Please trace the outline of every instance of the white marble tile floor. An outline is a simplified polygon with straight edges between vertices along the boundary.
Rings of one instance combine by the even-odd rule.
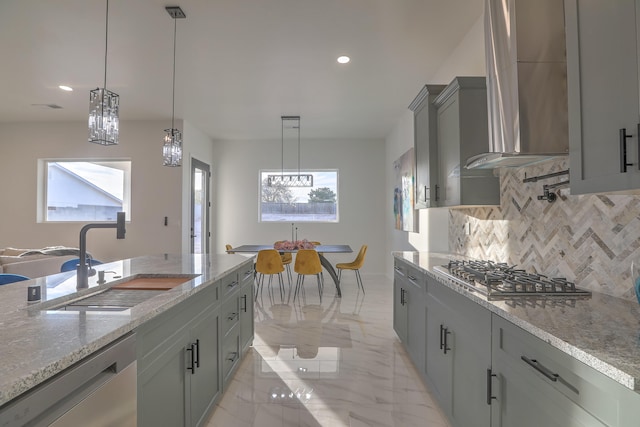
[[[392,328],[392,281],[381,275],[363,277],[366,294],[358,289],[354,275],[344,274],[341,299],[336,297],[334,284],[327,275],[321,304],[315,280],[306,280],[304,293],[293,300],[293,293],[288,290],[282,301],[276,282],[271,293],[266,287],[255,303],[255,333],[254,346],[242,362],[235,376],[208,421],[207,427],[316,427],[320,426],[343,427],[449,427],[448,423],[414,368]]]

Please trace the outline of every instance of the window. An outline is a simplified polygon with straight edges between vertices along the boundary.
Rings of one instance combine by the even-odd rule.
[[[51,160],[39,160],[40,187],[38,192],[39,200],[38,218],[40,222],[89,221],[115,221],[117,212],[122,211],[127,212],[126,218],[130,220],[131,160]]]
[[[278,183],[279,184],[268,185],[268,175],[280,175],[282,171],[264,171],[260,172],[260,190],[259,219],[263,222],[338,222],[339,218],[338,211],[338,170],[311,171],[307,170],[298,172],[301,175],[313,175],[313,187],[293,187]],[[284,171],[284,174],[297,174],[297,171]]]

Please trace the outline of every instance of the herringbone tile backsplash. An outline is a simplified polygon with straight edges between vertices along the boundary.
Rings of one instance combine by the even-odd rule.
[[[568,166],[568,158],[546,162],[524,168],[500,170],[501,184],[501,206],[455,209],[449,211],[449,243],[451,251],[473,257],[517,264],[531,272],[537,272],[553,277],[565,277],[575,282],[577,286],[624,298],[635,299],[631,274],[631,262],[640,263],[640,191],[624,194],[606,194],[579,196],[570,196],[569,187],[554,190],[558,197],[554,203],[536,199],[543,194],[543,185],[557,183],[568,179],[567,175],[541,180],[535,183],[522,183],[524,178],[566,170]]]

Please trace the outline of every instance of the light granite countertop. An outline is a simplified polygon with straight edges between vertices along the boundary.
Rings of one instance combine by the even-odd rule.
[[[218,279],[244,264],[251,265],[253,258],[240,255],[176,255],[168,254],[129,259],[95,266],[96,270],[112,271],[105,274],[107,283],[99,286],[97,282],[97,274],[89,278],[89,289],[76,291],[76,272],[62,273],[26,281],[0,286],[0,406],[134,329],[140,325],[212,284]],[[178,286],[129,309],[115,312],[99,311],[84,312],[74,311],[62,311],[50,309],[72,299],[110,287],[130,277],[141,274],[166,275],[189,274],[198,276]],[[41,302],[27,303],[27,289],[28,285],[40,285],[42,294]]]
[[[574,305],[555,304],[548,299],[535,304],[524,299],[507,301],[488,300],[484,295],[471,291],[466,287],[438,272],[434,267],[446,265],[449,259],[457,257],[446,254],[419,252],[394,252],[393,256],[411,263],[447,287],[463,295],[553,346],[636,392],[640,392],[640,305],[635,301],[631,301],[593,292],[591,298],[576,300]]]

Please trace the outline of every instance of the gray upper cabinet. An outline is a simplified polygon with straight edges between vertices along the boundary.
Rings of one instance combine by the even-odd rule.
[[[488,127],[486,81],[485,77],[456,77],[434,100],[436,114],[438,170],[437,174],[438,178],[434,190],[434,197],[437,205],[446,207],[476,205],[499,205],[500,201],[499,180],[490,169],[463,169],[467,159],[488,150]]]
[[[437,182],[437,163],[438,159],[437,152],[436,108],[433,102],[445,87],[444,85],[425,85],[408,108],[414,113],[414,149],[416,164],[415,208],[419,209],[437,206],[435,199],[435,186]]]
[[[640,188],[639,129],[640,117],[638,59],[638,3],[634,0],[600,1],[564,0],[565,12],[567,59],[571,194],[582,194]]]

